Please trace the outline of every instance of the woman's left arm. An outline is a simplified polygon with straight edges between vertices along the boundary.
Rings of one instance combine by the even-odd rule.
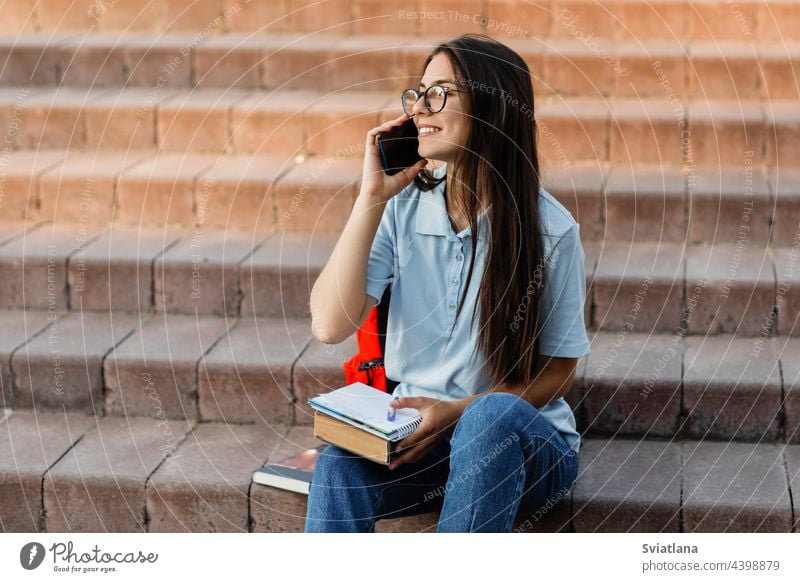
[[[531,387],[519,385],[501,384],[489,390],[457,401],[462,402],[464,408],[472,400],[485,394],[498,391],[509,392],[517,395],[529,402],[535,407],[540,408],[559,398],[564,396],[568,393],[572,386],[579,357],[560,357],[539,355],[539,371]]]

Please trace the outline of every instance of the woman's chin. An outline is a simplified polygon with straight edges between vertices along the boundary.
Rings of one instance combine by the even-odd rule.
[[[423,138],[420,142],[418,149],[418,154],[422,157],[428,159],[439,159],[436,154],[441,154],[441,144],[437,144],[432,138]],[[426,142],[425,139],[430,140]]]

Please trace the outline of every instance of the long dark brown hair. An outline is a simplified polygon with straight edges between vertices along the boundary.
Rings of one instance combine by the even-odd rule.
[[[465,34],[435,47],[424,63],[420,80],[430,61],[440,52],[446,55],[454,71],[468,123],[466,143],[458,150],[453,164],[448,165],[453,191],[447,193],[448,204],[458,201],[467,206],[461,209],[469,219],[470,233],[477,233],[480,205],[491,205],[487,212],[490,229],[485,255],[484,270],[470,327],[471,332],[475,322],[475,310],[481,306],[477,345],[486,359],[486,370],[494,385],[508,383],[530,388],[538,371],[539,346],[540,298],[546,277],[539,209],[540,181],[536,122],[533,114],[534,98],[530,71],[524,60],[511,48],[483,34]],[[447,177],[437,178],[425,169],[415,177],[415,184],[424,192],[432,189]],[[476,255],[477,236],[473,234],[471,259],[466,284],[456,314],[456,321],[461,313],[472,277]]]

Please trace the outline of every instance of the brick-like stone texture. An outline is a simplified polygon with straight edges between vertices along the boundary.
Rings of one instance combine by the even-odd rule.
[[[310,293],[317,278],[327,262],[336,243],[337,235],[294,233],[284,233],[271,236],[240,266],[241,290],[243,294],[241,309],[243,316],[298,317],[310,315],[309,310]]]
[[[769,108],[765,108],[766,122],[766,159],[768,164],[777,167],[791,167],[796,168],[800,161],[800,147],[797,142],[800,137],[800,115],[794,105],[797,99],[796,92],[791,101],[769,103]],[[800,57],[795,57],[792,65],[795,71],[800,63]]]
[[[294,395],[292,387],[292,373],[295,363],[312,339],[310,319],[261,319],[245,318],[201,360],[199,371],[199,407],[201,420],[223,420],[227,422],[255,422],[259,424],[291,424],[294,410]]]
[[[403,89],[412,85],[406,80],[407,70],[404,66],[404,46],[415,37],[402,34],[400,28],[380,35],[369,36],[355,35],[344,39],[330,48],[329,58],[321,61],[323,70],[328,69],[330,76],[330,86],[335,89],[354,89],[384,91],[392,87],[399,95]],[[372,19],[385,22],[400,12],[394,14],[382,9],[382,17]],[[316,71],[296,70],[296,76]]]
[[[67,258],[74,252],[87,245],[101,233],[94,228],[77,228],[73,225],[52,225],[42,224],[0,247],[0,306],[7,308],[14,307],[52,309],[62,309],[68,306],[67,276],[66,272]]]
[[[540,154],[544,163],[552,165],[568,165],[577,160],[586,160],[595,162],[608,160],[607,139],[609,122],[611,111],[609,104],[599,100],[578,97],[548,101],[540,101],[537,105],[537,122],[540,136],[539,140]]]
[[[673,38],[660,40],[650,40],[654,37],[639,37],[616,45],[616,55],[617,63],[601,65],[611,68],[615,75],[614,93],[619,96],[642,98],[662,98],[669,95],[664,85],[668,83],[677,98],[683,98],[687,92],[685,80],[690,64],[686,49]],[[625,2],[628,6],[637,3]]]
[[[160,418],[185,418],[194,419],[198,418],[197,391],[197,368],[200,358],[211,349],[218,340],[225,335],[234,321],[221,318],[165,314],[157,314],[145,322],[130,336],[107,356],[104,362],[104,374],[106,389],[106,411],[114,415],[142,415]]]
[[[681,445],[669,442],[616,440],[590,440],[583,445],[580,453],[579,472],[573,492],[573,521],[577,532],[631,532],[654,533],[678,532],[681,495]]]
[[[605,240],[622,241],[683,242],[686,236],[686,222],[684,214],[685,194],[685,178],[681,169],[658,166],[620,166],[611,168],[605,190]]]
[[[602,197],[605,186],[605,177],[608,173],[607,164],[603,163],[588,162],[572,164],[565,168],[558,167],[546,168],[542,181],[542,186],[549,192],[571,213],[573,217],[581,226],[582,239],[589,240],[596,240],[604,238],[601,233],[602,219]]]
[[[120,152],[104,152],[92,151],[84,153],[71,154],[62,163],[43,173],[40,182],[41,215],[44,220],[104,226],[116,216],[116,192],[118,179],[125,169],[132,167],[152,154],[144,152],[124,149]]]
[[[47,43],[42,42],[42,37],[38,35],[16,35],[6,36],[0,42],[0,60],[5,64],[0,75],[0,82],[4,86],[51,86],[57,84],[57,69],[60,58],[60,46],[64,41],[64,35],[53,35]],[[4,15],[8,17],[8,5]],[[26,18],[30,26],[30,19]]]
[[[138,322],[137,315],[118,313],[98,313],[73,311],[58,317],[49,317],[47,329],[14,353],[12,363],[15,379],[15,406],[62,409],[75,412],[98,413],[103,410],[103,360],[108,352],[132,333]]]
[[[125,83],[126,78],[123,62],[125,40],[124,35],[114,34],[104,34],[95,32],[91,34],[85,34],[77,35],[63,42],[61,48],[61,60],[59,64],[60,81],[63,86],[90,87],[96,88],[105,87],[117,87]]]
[[[597,333],[592,342],[592,348],[584,379],[584,405],[587,415],[587,429],[594,433],[610,435],[658,436],[672,436],[676,434],[680,415],[683,342],[679,335],[656,335],[633,333],[622,336],[610,333]]]
[[[265,233],[273,231],[276,222],[274,197],[271,192],[272,185],[291,169],[294,164],[292,160],[277,156],[267,156],[231,155],[220,158],[215,165],[202,173],[195,186],[195,206],[198,210],[196,220],[207,228],[215,228],[234,229],[249,233]]]
[[[44,479],[44,503],[47,532],[142,532],[146,531],[145,490],[148,479],[170,453],[174,452],[191,428],[186,421],[157,421],[145,418],[121,418],[108,417],[97,420],[97,429],[88,434],[47,472]]]
[[[295,166],[274,185],[272,193],[274,197],[278,229],[290,232],[311,232],[317,234],[340,234],[351,214],[363,172],[362,161],[347,159],[336,159],[332,157],[311,158]]]
[[[725,336],[687,337],[684,365],[684,407],[687,416],[685,430],[694,439],[728,439],[752,441],[773,441],[777,439],[780,421],[781,397],[781,383],[777,352],[772,339]]]
[[[19,110],[18,130],[13,137],[18,149],[36,150],[41,149],[76,149],[86,147],[86,130],[84,110],[91,98],[99,94],[103,89],[96,90],[84,88],[58,87],[60,88],[44,88],[31,93],[26,97],[23,108]]]
[[[772,255],[766,246],[758,244],[751,245],[734,243],[689,246],[686,255],[686,275],[687,297],[697,296],[695,303],[688,303],[688,334],[734,333],[745,336],[761,335],[768,328],[771,311],[776,300],[775,281]]]
[[[319,92],[308,89],[288,90],[252,94],[236,104],[231,114],[232,132],[232,141],[235,152],[251,154],[272,154],[281,155],[289,159],[301,153],[308,153],[305,145],[306,119],[307,111],[320,97]],[[280,66],[290,66],[282,61]]]
[[[205,154],[169,153],[159,153],[158,155],[124,172],[118,181],[119,222],[139,226],[150,226],[162,228],[170,224],[190,226],[194,223],[194,189],[197,176],[217,161],[217,156]]]
[[[755,99],[759,97],[761,79],[758,50],[755,46],[737,42],[713,41],[693,43],[690,48],[689,93],[691,99],[720,98]]]
[[[0,246],[4,245],[12,241],[16,238],[21,237],[27,232],[33,230],[34,226],[33,223],[22,220],[14,219],[9,220],[4,220],[0,221]]]
[[[165,89],[177,87],[183,88],[191,86],[191,55],[195,41],[195,34],[175,34],[173,35],[144,35],[132,39],[126,43],[124,58],[128,76],[128,87],[143,87],[149,90],[160,87]],[[143,108],[153,110],[152,103],[142,103]]]
[[[158,104],[166,102],[176,95],[176,91],[169,89],[156,90],[152,87],[126,87],[114,91],[105,93],[93,99],[85,110],[87,146],[94,149],[119,150],[145,150],[155,148],[157,141],[156,134],[155,109]]]
[[[147,511],[149,519],[148,532],[250,532],[250,503],[249,494],[253,472],[263,465],[286,433],[288,427],[279,426],[203,423],[196,426],[192,433],[180,446],[175,456],[167,459],[149,480],[147,486]]]
[[[796,355],[800,349],[800,337],[779,337],[775,338],[779,354],[784,393],[785,439],[786,443],[800,444],[800,361]]]
[[[677,243],[639,242],[635,244],[618,241],[605,244],[595,273],[594,284],[594,324],[597,329],[607,331],[668,332],[678,330],[681,323],[683,308],[684,264],[684,245]]]
[[[620,165],[627,165],[633,163],[643,163],[665,165],[682,163],[686,156],[685,145],[682,137],[683,125],[676,121],[676,105],[664,97],[652,100],[645,100],[638,98],[623,98],[615,100],[610,126],[610,161]]]
[[[194,230],[188,238],[184,238],[165,252],[155,262],[154,289],[156,310],[162,312],[237,317],[239,312],[241,295],[239,283],[240,265],[260,243],[263,237],[260,235],[201,229]]]
[[[776,293],[777,317],[777,329],[780,334],[785,335],[800,336],[800,249],[783,247],[773,249],[777,282]]]
[[[40,218],[38,209],[40,196],[39,180],[42,173],[60,162],[66,157],[67,152],[63,150],[41,150],[37,151],[25,151],[7,152],[4,163],[0,163],[0,179],[2,183],[0,190],[3,195],[2,217],[3,221],[20,220],[31,220]],[[0,128],[4,128],[4,120],[0,116]]]
[[[303,114],[303,122],[305,129],[305,152],[333,158],[354,157],[354,152],[360,152],[364,145],[368,131],[379,124],[378,120],[382,112],[396,104],[399,109],[401,105],[397,94],[389,95],[385,92],[369,91],[356,86],[332,93],[322,93],[314,103]]]
[[[247,91],[236,89],[202,89],[184,93],[158,106],[156,110],[158,139],[158,145],[163,151],[182,152],[205,152],[219,154],[230,150],[230,113],[233,106],[248,95]]]
[[[782,451],[782,447],[770,444],[733,443],[704,441],[683,444],[684,467],[683,504],[684,532],[790,532],[792,514]]]
[[[749,157],[757,165],[762,149],[766,147],[764,110],[760,100],[737,100],[733,95],[725,99],[715,100],[691,100],[687,108],[691,148],[691,161],[700,166],[717,166],[721,165],[743,167]]]
[[[85,248],[70,257],[68,266],[69,274],[70,304],[79,310],[146,312],[153,304],[153,267],[155,259],[176,242],[181,234],[178,228],[134,227],[119,225],[108,230]]]
[[[233,33],[220,36],[213,36],[198,44],[193,51],[195,87],[204,88],[223,88],[234,87],[242,89],[257,89],[261,86],[260,75],[262,52],[260,39],[251,35],[244,35]]]
[[[583,95],[594,96],[609,95],[614,87],[616,78],[615,69],[603,63],[603,56],[615,52],[611,41],[598,39],[595,51],[588,50],[585,44],[575,39],[559,40],[549,41],[544,49],[542,70],[548,91],[561,95]]]
[[[769,239],[770,221],[773,216],[772,209],[774,204],[765,172],[758,167],[758,159],[749,158],[749,162],[743,159],[740,164],[728,167],[703,167],[695,169],[688,184],[689,215],[688,219],[689,243],[730,244],[742,240],[752,247],[759,243],[762,247]]]
[[[783,168],[771,171],[768,177],[773,200],[775,204],[774,221],[772,227],[772,237],[771,241],[774,245],[782,247],[792,247],[800,233],[800,170],[789,170]]]
[[[0,336],[0,398],[1,396],[0,407],[12,408],[14,401],[14,379],[11,365],[12,355],[37,334],[42,332],[47,327],[49,313],[45,310],[0,310],[0,329],[4,330]],[[60,312],[54,311],[51,317],[58,317]]]
[[[789,445],[784,448],[789,481],[793,497],[796,497],[800,489],[800,446],[793,445]],[[793,528],[796,533],[800,527],[800,513],[795,508],[794,513],[794,519]]]
[[[42,480],[45,473],[95,426],[96,420],[93,415],[24,411],[13,411],[5,421],[0,432],[0,529],[5,532],[45,532],[45,518],[42,494]]]

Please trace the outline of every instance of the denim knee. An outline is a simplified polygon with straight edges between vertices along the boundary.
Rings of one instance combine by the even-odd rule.
[[[353,453],[329,443],[323,450],[316,460],[312,481],[316,485],[339,488],[363,486],[363,464],[364,460]]]

